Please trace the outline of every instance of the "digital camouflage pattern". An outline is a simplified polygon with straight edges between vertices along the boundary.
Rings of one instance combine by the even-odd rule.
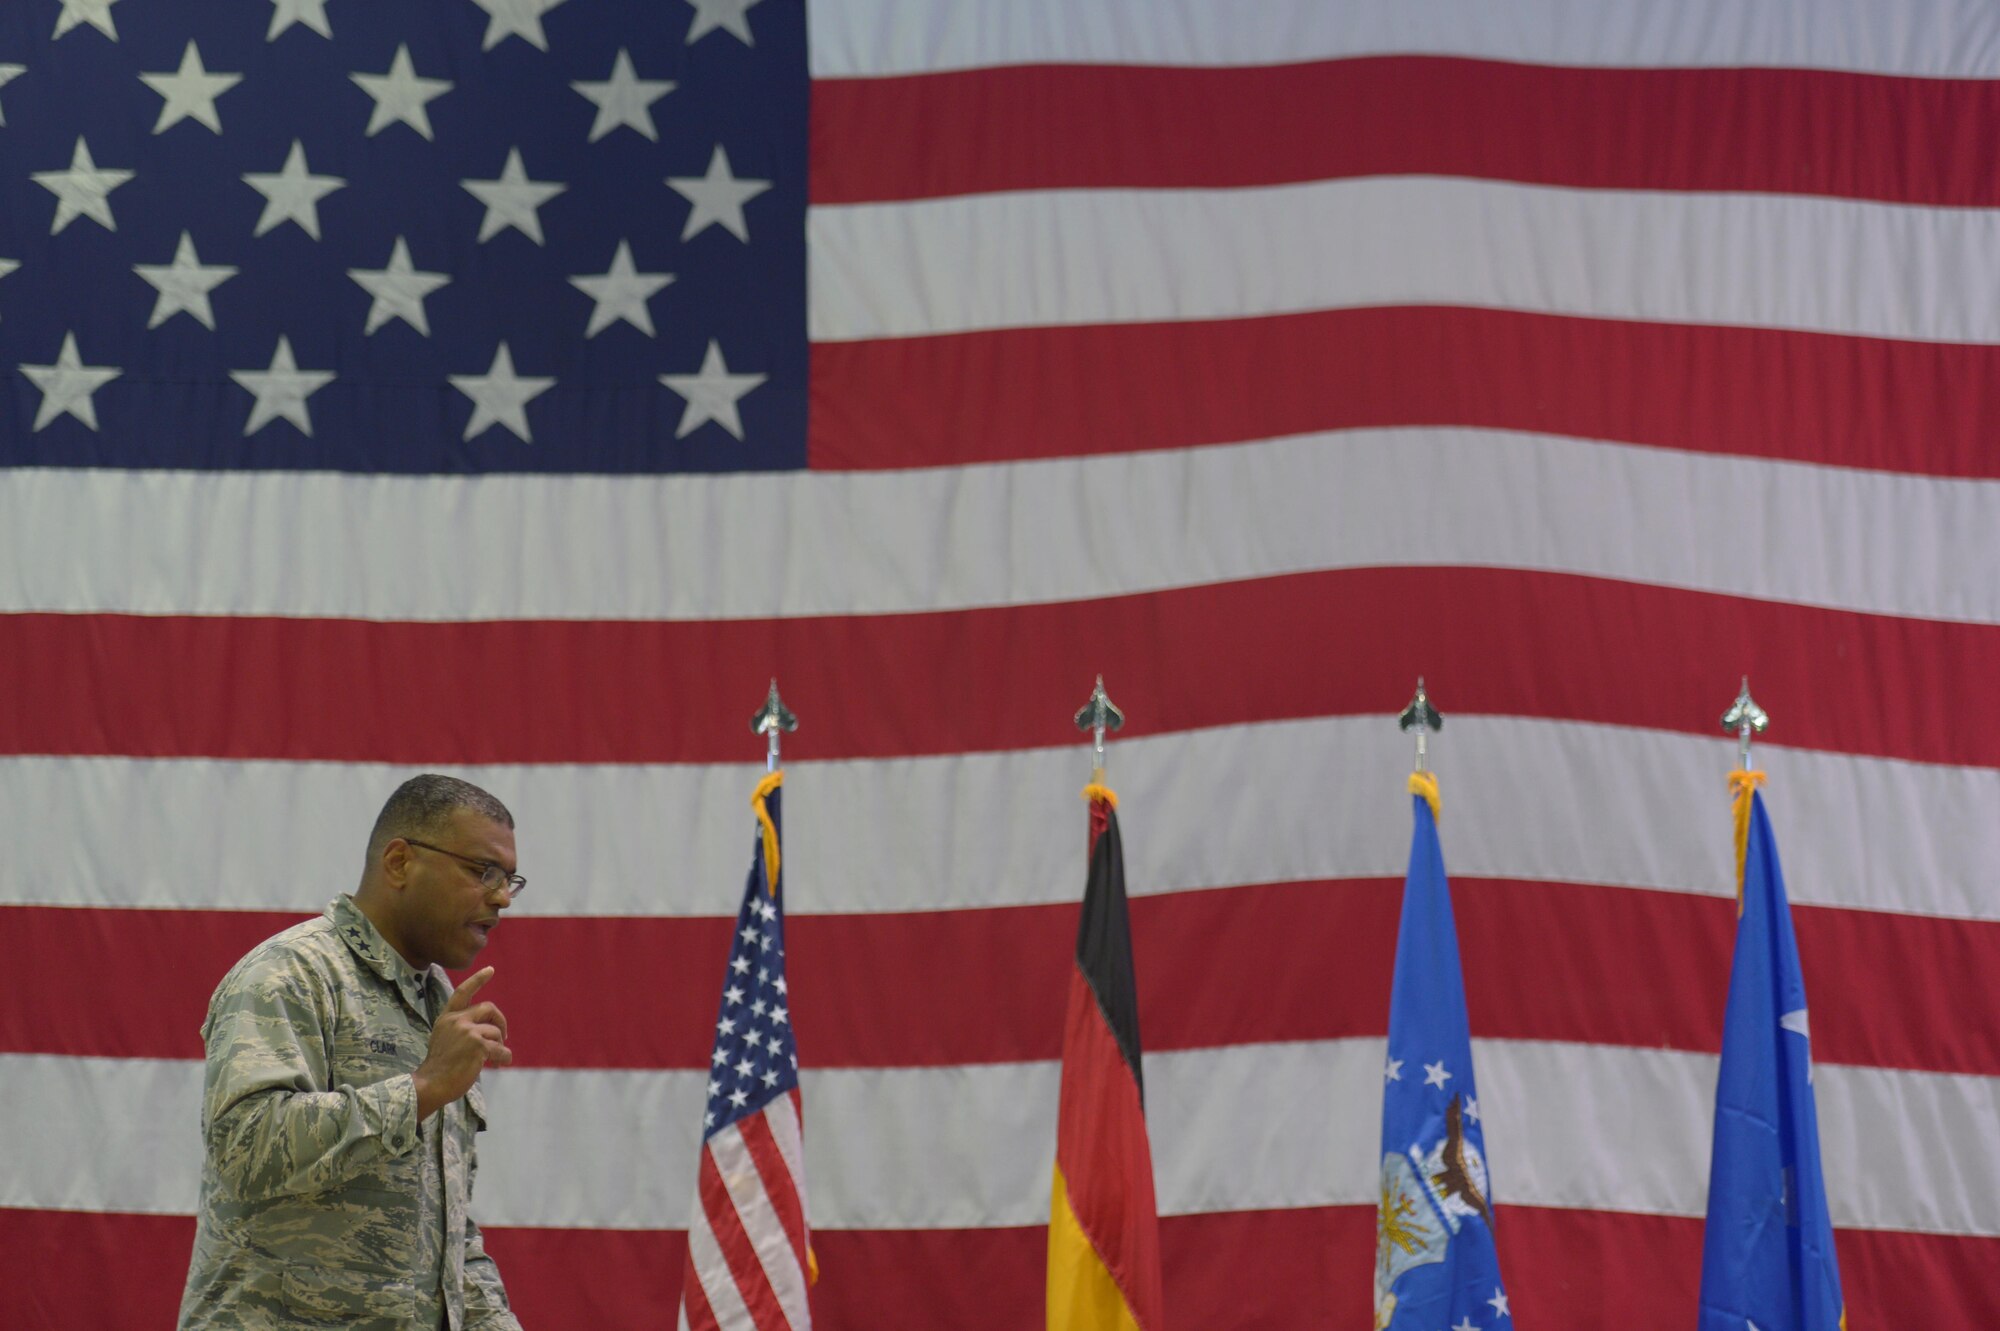
[[[412,1073],[426,1056],[432,1024],[449,1000],[451,985],[439,968],[419,974],[394,951],[348,897],[342,895],[321,915],[259,944],[226,975],[212,999],[203,1029],[206,1051],[202,1128],[205,1150],[196,1241],[179,1319],[182,1331],[259,1331],[334,1324],[371,1331],[449,1326],[456,1331],[519,1331],[498,1273],[467,1210],[476,1172],[476,1134],[485,1127],[485,1102],[479,1086],[419,1124]]]

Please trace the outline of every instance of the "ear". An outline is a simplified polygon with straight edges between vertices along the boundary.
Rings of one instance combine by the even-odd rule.
[[[393,889],[401,890],[406,884],[415,859],[412,848],[401,837],[391,839],[384,848],[380,859],[385,883]]]

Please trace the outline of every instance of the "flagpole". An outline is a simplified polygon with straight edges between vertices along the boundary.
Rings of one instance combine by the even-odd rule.
[[[1077,727],[1091,736],[1094,770],[1081,793],[1088,806],[1087,868],[1066,1007],[1056,1121],[1056,1152],[1051,1181],[1045,1286],[1047,1331],[1160,1331],[1165,1322],[1160,1244],[1150,1139],[1146,1127],[1140,1015],[1116,795],[1105,782],[1106,735],[1123,727],[1125,715],[1111,702],[1099,674],[1087,703],[1074,714]]]
[[[797,717],[781,700],[776,682],[773,677],[766,701],[750,720],[751,732],[765,734],[767,741],[767,772],[776,772],[781,764],[781,733],[797,731],[799,723]]]
[[[1777,850],[1758,792],[1765,774],[1750,767],[1752,737],[1767,730],[1770,716],[1752,698],[1745,675],[1738,695],[1719,721],[1738,741],[1738,767],[1727,778],[1732,793],[1738,918],[1718,1066],[1698,1322],[1703,1331],[1730,1331],[1741,1326],[1787,1326],[1803,1331],[1841,1331],[1847,1324],[1821,1158],[1805,985]],[[1770,1223],[1774,1202],[1782,1207],[1783,1227]]]
[[[1737,735],[1739,747],[1738,770],[1751,771],[1750,760],[1752,734],[1762,734],[1768,727],[1769,719],[1767,712],[1752,699],[1745,674],[1738,696],[1721,718],[1721,727],[1726,732],[1733,732]]]
[[[1414,731],[1416,746],[1414,772],[1423,774],[1426,770],[1428,732],[1441,732],[1442,716],[1427,699],[1424,678],[1420,675],[1417,680],[1415,696],[1398,717],[1399,728],[1407,733]]]
[[[1105,777],[1106,733],[1121,730],[1126,721],[1123,712],[1112,703],[1105,690],[1102,674],[1099,674],[1090,697],[1074,718],[1078,730],[1093,734],[1093,764],[1092,785],[1103,785]]]
[[[1428,767],[1430,738],[1441,731],[1443,721],[1420,675],[1413,698],[1397,716],[1398,728],[1415,739],[1414,765],[1405,782],[1412,798],[1410,853],[1398,921],[1383,1075],[1382,1124],[1372,1327],[1388,1330],[1512,1331],[1512,1319],[1495,1239],[1495,1206],[1480,1110],[1457,930],[1438,832],[1440,800],[1437,776]]]
[[[751,794],[757,835],[730,944],[712,1044],[699,1155],[683,1268],[678,1324],[735,1329],[775,1322],[794,1331],[812,1331],[810,1287],[819,1277],[806,1199],[798,1051],[792,1032],[781,883],[781,734],[798,729],[798,719],[783,703],[773,678],[764,704],[750,720],[751,732],[765,736],[767,771]],[[740,1272],[756,1270],[756,1304],[746,1304]],[[721,1212],[711,1200],[709,1179],[725,1179]]]

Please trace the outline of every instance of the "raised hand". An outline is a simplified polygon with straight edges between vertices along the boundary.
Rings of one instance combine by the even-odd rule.
[[[447,1104],[465,1095],[487,1064],[506,1066],[512,1062],[512,1055],[506,1044],[507,1020],[495,1003],[473,1001],[495,973],[491,965],[473,974],[456,990],[432,1029],[427,1056],[414,1073],[420,1122]]]

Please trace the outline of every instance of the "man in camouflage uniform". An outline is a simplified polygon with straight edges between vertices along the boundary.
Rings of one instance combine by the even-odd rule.
[[[493,970],[480,970],[454,994],[442,969],[468,966],[524,881],[517,874],[512,815],[489,793],[455,778],[424,774],[399,786],[375,823],[361,884],[318,916],[259,944],[224,977],[208,1009],[202,1129],[205,1146],[197,1236],[178,1324],[186,1331],[338,1325],[373,1330],[519,1331],[498,1273],[468,1212],[486,1106],[476,1081],[483,1066],[509,1064],[505,1017],[493,1003],[475,1000]]]

